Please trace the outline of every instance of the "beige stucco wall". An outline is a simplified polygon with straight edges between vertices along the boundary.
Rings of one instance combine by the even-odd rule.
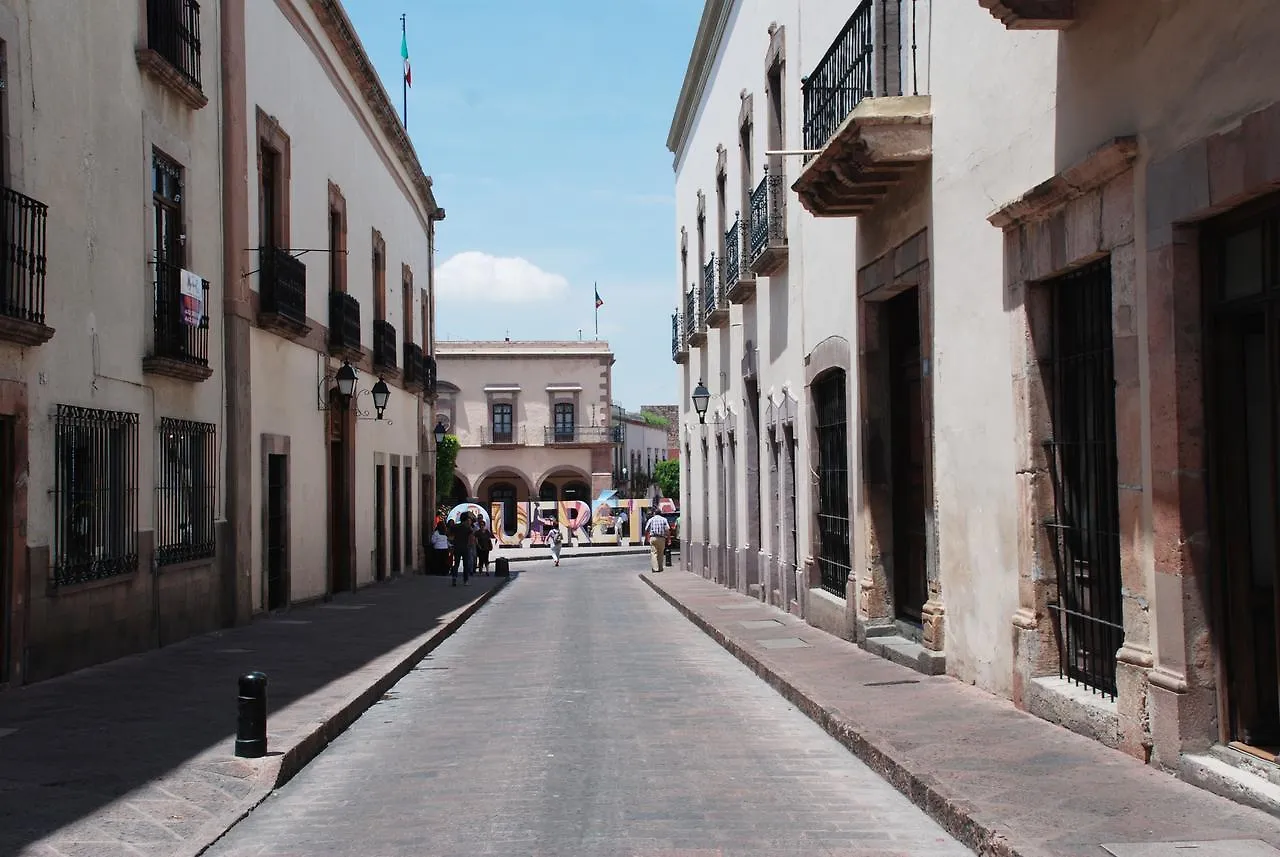
[[[134,57],[142,22],[137,0],[105,0],[87,5],[76,0],[45,0],[39,4],[6,0],[0,4],[0,32],[7,68],[9,186],[48,205],[45,322],[57,331],[49,342],[31,349],[0,342],[0,379],[26,382],[30,408],[28,545],[49,545],[53,539],[54,410],[60,404],[139,413],[138,529],[155,527],[155,439],[159,418],[173,417],[215,424],[222,440],[222,261],[218,66],[216,49],[203,52],[202,74],[209,105],[195,111],[139,69]],[[143,374],[142,361],[153,340],[153,298],[151,160],[154,146],[184,166],[187,268],[210,280],[209,364],[215,375],[202,383]],[[218,3],[204,3],[201,19],[206,45],[218,45]]]
[[[258,244],[256,107],[275,118],[290,139],[290,245],[296,249],[328,247],[328,185],[335,182],[345,195],[347,224],[347,289],[361,303],[361,344],[369,351],[373,342],[372,229],[379,230],[386,244],[386,318],[397,330],[397,364],[407,331],[422,344],[420,295],[415,293],[412,317],[403,318],[400,271],[402,262],[414,268],[416,290],[427,287],[430,245],[427,202],[412,190],[412,174],[399,160],[354,81],[306,2],[291,0],[285,3],[247,3],[246,39],[249,152],[249,248]],[[262,433],[290,437],[290,551],[291,597],[294,601],[324,594],[327,581],[327,545],[322,524],[326,519],[326,414],[316,407],[323,376],[339,365],[301,345],[256,328],[252,331],[252,507],[260,508],[262,488],[259,466]],[[355,550],[357,583],[373,580],[374,469],[377,456],[399,455],[416,462],[419,448],[418,398],[394,384],[385,420],[356,422]],[[301,256],[308,268],[307,312],[319,325],[328,325],[329,254],[314,252]],[[255,514],[252,551],[254,607],[262,608],[262,520]],[[414,464],[414,545],[419,542],[416,520],[421,512]],[[377,379],[363,374],[358,386],[366,391]],[[257,254],[246,254],[245,265],[258,268]],[[372,411],[367,395],[359,406]]]
[[[438,341],[437,346],[440,392],[435,411],[446,417],[446,423],[462,445],[456,469],[473,495],[487,477],[500,474],[519,478],[505,479],[536,500],[541,483],[549,478],[558,485],[577,479],[594,488],[603,479],[611,479],[613,447],[609,433],[612,355],[607,342],[474,342]],[[575,403],[575,427],[586,430],[580,444],[548,444],[546,430],[553,425],[553,404],[556,400]],[[484,446],[490,430],[490,398],[488,387],[494,399],[513,403],[513,446]]]

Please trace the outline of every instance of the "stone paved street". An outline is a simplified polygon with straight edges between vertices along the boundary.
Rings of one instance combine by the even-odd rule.
[[[782,857],[786,855],[967,855],[969,851],[636,579],[644,557],[572,561],[558,569],[538,565],[501,593],[306,768],[210,849],[211,857],[501,855],[659,857]]]

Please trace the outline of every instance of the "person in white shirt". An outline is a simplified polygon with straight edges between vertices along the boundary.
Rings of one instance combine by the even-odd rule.
[[[661,513],[655,513],[650,518],[645,527],[645,533],[650,544],[651,572],[656,573],[662,572],[666,549],[666,543],[669,530],[669,523]]]
[[[431,534],[430,541],[432,560],[430,566],[432,573],[445,575],[450,567],[449,559],[450,545],[445,522],[441,520]]]

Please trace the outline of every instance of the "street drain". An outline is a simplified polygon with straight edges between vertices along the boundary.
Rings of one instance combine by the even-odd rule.
[[[896,680],[890,681],[864,683],[863,687],[881,687],[903,685],[919,684],[920,680]]]

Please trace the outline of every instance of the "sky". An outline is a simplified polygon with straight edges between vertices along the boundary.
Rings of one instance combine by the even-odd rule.
[[[664,145],[703,5],[695,0],[542,0],[344,0],[347,11],[398,110],[402,101],[401,14],[406,14],[412,83],[408,96],[408,130],[447,219],[437,229],[437,339],[575,339],[595,337],[594,283],[604,303],[599,312],[599,334],[614,350],[613,399],[633,410],[648,404],[674,404],[678,389],[670,351],[670,326],[676,271],[673,158]]]

